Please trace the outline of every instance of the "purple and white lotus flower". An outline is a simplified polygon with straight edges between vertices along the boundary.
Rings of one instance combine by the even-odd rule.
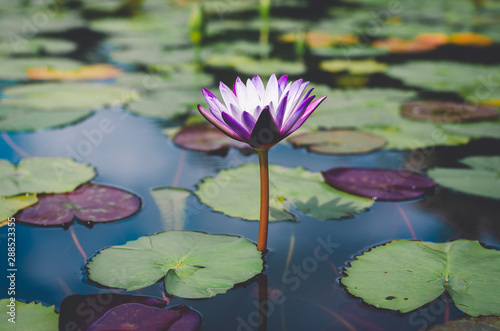
[[[302,79],[287,84],[288,76],[283,74],[278,81],[273,73],[265,87],[259,76],[254,76],[252,80],[248,79],[246,86],[238,76],[232,90],[221,82],[219,87],[224,104],[211,92],[203,88],[203,94],[209,106],[209,112],[198,104],[198,109],[205,118],[228,136],[237,140],[248,143],[251,147],[257,150],[267,150],[299,128],[325,98],[326,96],[314,100],[315,95],[310,95],[313,88],[304,93],[309,82],[303,83]]]

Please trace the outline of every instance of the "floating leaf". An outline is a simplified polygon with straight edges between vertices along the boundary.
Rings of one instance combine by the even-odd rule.
[[[372,47],[366,44],[356,44],[352,45],[341,45],[333,47],[315,47],[310,50],[311,53],[317,56],[328,57],[328,58],[337,57],[347,58],[374,57],[382,55],[388,53],[388,50],[382,48]]]
[[[482,316],[480,317],[463,317],[445,322],[444,324],[437,325],[424,329],[427,331],[491,331],[500,330],[500,317],[496,316]]]
[[[138,93],[132,90],[112,85],[83,83],[37,83],[39,84],[21,85],[5,88],[2,92],[6,95],[0,102],[0,131],[22,131],[56,127],[79,121],[91,115],[93,110],[97,110],[109,106],[119,106],[138,98]]]
[[[300,147],[305,146],[311,151],[328,154],[350,154],[367,153],[382,148],[386,143],[385,139],[371,134],[349,130],[332,130],[330,131],[319,131],[292,136],[292,137],[288,139],[295,147]]]
[[[427,34],[429,35],[442,36],[441,39],[435,38],[433,39],[426,36],[418,36],[414,39],[407,40],[395,37],[390,38],[385,40],[377,40],[372,43],[372,46],[377,47],[384,48],[393,53],[413,53],[430,51],[447,42],[448,36],[441,34]]]
[[[108,311],[115,307],[129,303],[136,303],[156,308],[165,308],[168,304],[168,302],[152,297],[133,295],[126,295],[108,292],[85,295],[70,295],[63,299],[60,306],[60,313],[59,324],[63,330],[74,329],[86,330],[90,325]],[[91,309],[95,303],[100,309],[94,309],[92,315],[81,313],[83,309],[87,308]]]
[[[194,331],[198,330],[201,323],[201,316],[197,313],[189,308],[185,305],[180,305],[167,309],[162,309],[148,306],[136,303],[128,303],[113,308],[108,311],[91,325],[87,330],[89,331],[108,330],[119,330],[126,326],[130,329],[134,328],[138,330],[164,331],[173,330]]]
[[[224,293],[236,284],[247,280],[261,272],[262,268],[261,253],[257,250],[255,245],[244,238],[226,235],[216,235],[190,231],[167,231],[160,233],[143,237],[120,246],[114,246],[102,250],[87,263],[88,275],[90,279],[102,285],[111,287],[124,288],[130,291],[150,286],[165,276],[164,285],[166,290],[169,294],[185,298],[205,298]],[[117,271],[121,277],[113,276]]]
[[[68,53],[77,50],[77,44],[72,41],[62,39],[48,38],[37,38],[29,39],[21,38],[17,39],[13,38],[15,40],[4,40],[0,41],[0,54],[25,54],[36,55],[39,53],[51,54],[64,53]]]
[[[35,58],[3,58],[0,62],[0,79],[17,80],[24,80],[28,79],[26,72],[29,68],[38,67],[52,68],[60,70],[75,69],[83,65],[81,64],[83,63],[72,60],[63,58],[43,57]]]
[[[306,69],[304,63],[300,62],[292,62],[275,59],[264,59],[258,60],[244,55],[222,54],[214,54],[206,59],[207,65],[211,66],[232,68],[241,73],[251,76],[255,75],[266,76],[272,75],[273,73],[277,75],[283,74],[294,75],[302,74]]]
[[[383,201],[397,201],[414,199],[419,198],[431,192],[435,188],[435,183],[430,179],[423,176],[405,171],[386,169],[354,168],[333,168],[321,173],[327,183],[340,190],[356,195]]]
[[[306,34],[306,42],[311,48],[318,47],[324,47],[336,45],[340,44],[345,45],[350,44],[354,44],[358,43],[358,39],[355,35],[351,34],[333,34],[328,32],[320,31],[308,31]],[[297,37],[297,33],[288,33],[280,36],[280,40],[284,42],[296,42]]]
[[[102,80],[114,78],[122,74],[122,70],[108,64],[94,64],[80,67],[76,69],[60,70],[45,67],[31,68],[27,69],[27,75],[29,79],[36,80],[64,81],[67,80]]]
[[[98,223],[115,221],[129,217],[135,213],[140,209],[141,203],[140,199],[131,193],[105,185],[90,183],[82,185],[72,192],[60,194],[39,195],[39,202],[35,205],[22,210],[17,216],[16,220],[21,223],[36,225],[51,226],[63,225],[72,222],[75,216],[81,221]]]
[[[0,227],[2,222],[6,220],[15,214],[20,210],[32,205],[38,202],[38,198],[37,198],[36,194],[24,194],[26,195],[11,197],[0,197]]]
[[[325,71],[330,72],[341,72],[346,71],[352,74],[358,74],[365,75],[383,72],[386,70],[387,66],[386,64],[380,63],[372,59],[364,60],[344,60],[336,59],[334,60],[325,60],[320,63],[320,68]]]
[[[314,173],[301,168],[286,168],[272,164],[269,168],[270,186],[270,212],[269,221],[275,221],[296,220],[299,216],[295,210],[322,220],[350,217],[370,207],[373,203],[372,199],[361,198],[336,190],[325,183],[320,173]],[[216,211],[220,211],[232,217],[239,217],[249,220],[259,220],[259,169],[256,164],[247,164],[240,167],[220,171],[216,177],[206,177],[195,192],[202,202],[210,206]],[[234,197],[246,202],[244,204],[234,204]]]
[[[198,124],[196,125],[189,125],[184,127],[176,133],[172,140],[176,144],[184,148],[197,151],[212,152],[217,151],[226,150],[231,146],[242,149],[249,148],[248,144],[240,142],[230,138],[212,125],[204,124]]]
[[[493,44],[493,40],[490,38],[484,35],[472,32],[463,32],[459,33],[456,33],[450,36],[449,42],[455,44],[469,46],[488,46]]]
[[[186,201],[191,193],[189,190],[173,187],[167,187],[165,188],[156,188],[150,191],[159,209],[165,230],[181,230],[185,227],[186,213],[187,215]]]
[[[497,120],[499,116],[499,112],[495,108],[473,105],[449,102],[441,101],[420,101],[407,103],[401,105],[401,112],[402,116],[413,119],[422,120],[428,120],[439,123],[444,122],[472,122],[484,120]]]
[[[460,135],[474,137],[476,138],[481,137],[493,138],[500,139],[500,120],[495,122],[466,123],[460,124],[444,124],[440,127],[444,130],[443,131],[449,134],[456,135]]]
[[[497,290],[500,286],[498,275],[500,271],[500,252],[496,250],[483,248],[477,241],[459,240],[447,243],[436,243],[416,241],[398,240],[376,247],[355,258],[345,270],[347,276],[342,278],[341,282],[351,294],[360,297],[369,304],[382,308],[398,310],[404,313],[414,310],[438,298],[444,291],[448,291],[458,309],[472,316],[485,315],[500,315],[500,303]]]
[[[10,196],[19,195],[25,193],[62,193],[71,191],[80,185],[92,179],[96,174],[94,168],[88,164],[80,163],[66,157],[29,157],[21,160],[17,166],[12,164],[6,160],[0,159],[0,196]]]
[[[436,168],[428,170],[428,176],[440,185],[463,193],[476,195],[496,199],[500,199],[500,156],[473,156],[461,160],[461,162],[471,167],[471,169],[449,168]]]
[[[49,307],[45,306],[40,303],[26,303],[15,300],[15,302],[8,298],[6,299],[0,299],[0,305],[3,307],[7,314],[0,320],[0,329],[5,330],[19,330],[28,331],[32,330],[43,331],[53,331],[58,329],[58,315],[54,310],[54,305]],[[8,318],[13,318],[13,322],[9,322]],[[14,310],[11,309],[12,305],[14,305]],[[9,313],[13,311],[13,315]]]

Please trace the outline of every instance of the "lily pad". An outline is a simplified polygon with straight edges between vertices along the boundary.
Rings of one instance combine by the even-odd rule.
[[[463,317],[445,322],[444,324],[437,325],[426,328],[426,331],[487,331],[493,331],[500,330],[500,317],[496,316],[483,316],[479,317]]]
[[[373,248],[359,256],[344,270],[347,276],[342,278],[341,282],[351,294],[362,298],[367,303],[382,308],[397,310],[404,313],[414,310],[438,298],[444,291],[448,291],[457,308],[472,316],[485,315],[500,315],[500,303],[497,290],[500,286],[500,280],[497,276],[500,271],[500,252],[496,250],[483,248],[477,241],[459,240],[447,243],[436,243],[416,241],[399,240]]]
[[[91,115],[93,111],[109,106],[119,106],[138,98],[138,94],[133,90],[111,85],[83,83],[37,83],[39,84],[21,85],[5,88],[2,92],[6,95],[0,101],[0,131],[19,131],[34,130],[57,127],[80,121]]]
[[[248,144],[235,140],[230,138],[212,125],[204,124],[199,124],[195,125],[189,125],[182,128],[175,135],[172,140],[177,145],[190,150],[208,152],[212,152],[226,150],[232,147],[243,149],[250,148]]]
[[[89,279],[107,287],[123,288],[130,291],[150,286],[163,277],[165,289],[169,294],[185,298],[208,298],[225,292],[230,289],[236,284],[247,280],[261,272],[262,264],[261,254],[253,243],[244,238],[226,235],[216,235],[190,231],[167,231],[160,233],[143,237],[120,246],[115,246],[104,249],[90,259],[86,266]],[[113,277],[114,273],[119,273],[122,277]]]
[[[62,193],[71,191],[83,183],[87,182],[93,178],[96,174],[94,168],[88,164],[80,163],[66,157],[29,157],[21,160],[17,166],[12,164],[6,160],[0,159],[0,196],[10,196],[19,195],[25,193]]]
[[[463,193],[496,199],[500,199],[500,156],[472,156],[461,160],[460,162],[471,167],[471,169],[451,168],[436,168],[428,170],[428,176],[440,185]]]
[[[117,330],[121,329],[125,324],[129,328],[134,328],[138,330],[164,331],[173,330],[194,331],[198,330],[201,323],[201,316],[197,313],[189,308],[185,305],[176,306],[169,309],[162,309],[148,306],[136,303],[128,303],[112,308],[97,320],[92,323],[87,330],[92,331]]]
[[[295,221],[299,218],[301,213],[323,220],[350,217],[363,211],[373,204],[372,200],[351,195],[337,190],[325,183],[320,173],[310,172],[302,168],[287,168],[271,164],[269,168],[270,186],[270,222],[291,220]],[[194,193],[198,196],[201,202],[211,206],[215,211],[219,211],[233,217],[240,217],[244,219],[254,221],[259,220],[259,167],[255,164],[247,164],[240,167],[220,171],[216,177],[206,177]],[[235,196],[246,204],[234,204]]]
[[[60,314],[59,321],[60,329],[65,330],[86,330],[93,322],[97,320],[108,311],[115,307],[125,304],[134,303],[156,308],[166,308],[168,302],[152,297],[133,295],[126,295],[109,292],[84,295],[70,295],[63,299],[60,306]],[[82,310],[88,310],[92,310],[94,314],[81,314]],[[95,304],[99,306],[100,310],[93,309]]]
[[[191,191],[185,189],[173,187],[167,187],[163,188],[156,188],[150,191],[160,211],[161,217],[165,230],[180,230],[184,229],[187,210],[186,206],[187,202],[186,201],[191,193]]]
[[[293,62],[276,59],[266,59],[258,60],[247,56],[221,53],[216,53],[207,58],[206,62],[208,66],[232,68],[238,72],[251,76],[255,75],[264,76],[269,76],[273,74],[280,75],[278,74],[298,75],[304,73],[306,68],[303,62]]]
[[[36,194],[26,194],[21,196],[9,197],[0,197],[0,223],[6,220],[15,214],[20,210],[32,205],[38,202],[38,198],[37,198]]]
[[[0,329],[5,330],[22,330],[53,331],[58,329],[58,319],[59,315],[54,311],[54,305],[49,307],[45,306],[40,303],[26,303],[15,300],[16,301],[12,301],[8,298],[6,299],[1,299],[0,304],[7,313],[0,321]],[[7,320],[13,316],[8,313],[12,311],[9,305],[12,305],[11,301],[14,303],[14,324]]]
[[[498,120],[499,114],[498,110],[492,107],[488,107],[441,101],[419,101],[407,103],[401,105],[401,113],[403,117],[419,120],[427,120],[439,123],[446,122],[456,122],[460,123],[465,122],[471,122],[489,120]]]
[[[11,80],[27,80],[28,78],[26,72],[27,69],[35,67],[42,67],[62,70],[75,69],[83,65],[81,64],[83,63],[64,58],[44,57],[37,57],[33,58],[3,58],[0,62],[0,79]]]
[[[101,80],[112,79],[122,74],[123,71],[109,64],[94,64],[80,67],[81,68],[66,70],[58,70],[42,67],[27,69],[27,77],[33,80],[44,81],[61,81],[84,80]]]
[[[380,63],[372,59],[362,60],[349,60],[351,59],[344,60],[336,59],[334,60],[326,60],[321,62],[319,66],[323,70],[329,72],[347,72],[351,74],[368,75],[383,72],[387,69],[387,65],[383,63]]]
[[[461,135],[468,136],[476,138],[483,137],[491,138],[500,139],[500,119],[499,121],[493,122],[464,123],[462,124],[443,124],[441,127],[446,133],[454,135]]]
[[[336,58],[353,58],[374,57],[386,54],[390,51],[386,50],[388,49],[373,47],[363,44],[356,44],[354,45],[343,45],[332,47],[315,47],[310,50],[313,55],[331,58],[335,57]]]
[[[354,168],[333,168],[321,173],[327,183],[338,189],[352,194],[383,201],[396,201],[409,200],[419,198],[433,191],[435,184],[432,180],[423,176],[405,171],[386,169]]]
[[[77,44],[72,41],[62,39],[48,38],[40,38],[28,39],[20,37],[18,38],[12,38],[12,34],[11,36],[12,40],[4,40],[0,41],[0,54],[30,54],[35,56],[40,53],[53,54],[74,52],[77,48]]]
[[[369,152],[383,148],[386,143],[384,138],[361,132],[350,130],[332,130],[330,131],[319,131],[297,135],[287,139],[296,147],[301,147],[305,146],[308,150],[320,153],[331,154],[356,154]]]
[[[140,199],[133,194],[116,188],[99,184],[89,183],[82,185],[72,192],[60,194],[39,195],[39,202],[35,205],[22,210],[17,216],[16,220],[21,223],[36,225],[51,226],[59,226],[72,222],[75,216],[81,221],[99,223],[115,221],[129,217],[135,213],[140,209],[141,203]]]

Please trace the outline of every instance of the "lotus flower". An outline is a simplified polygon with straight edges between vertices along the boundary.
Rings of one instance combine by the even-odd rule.
[[[304,93],[309,82],[302,83],[302,79],[287,84],[288,76],[284,75],[278,80],[273,73],[265,87],[259,76],[254,76],[252,80],[248,79],[246,86],[238,76],[232,90],[221,82],[219,87],[224,104],[211,92],[203,88],[203,94],[209,106],[209,112],[198,104],[198,109],[206,119],[231,138],[247,143],[256,150],[267,150],[299,128],[311,114],[326,97],[313,100],[316,95],[310,95],[313,88]]]
[[[254,76],[252,80],[248,79],[245,85],[238,76],[232,91],[224,84],[220,82],[220,90],[224,103],[206,89],[202,89],[205,98],[209,106],[209,112],[198,104],[198,109],[206,119],[231,138],[247,143],[257,151],[259,159],[261,193],[259,231],[257,249],[265,252],[267,245],[268,222],[269,208],[269,188],[268,149],[298,129],[311,114],[326,97],[314,100],[315,95],[311,95],[312,88],[304,93],[309,82],[302,83],[302,79],[287,84],[288,76],[284,75],[278,80],[273,73],[265,88],[260,76]]]

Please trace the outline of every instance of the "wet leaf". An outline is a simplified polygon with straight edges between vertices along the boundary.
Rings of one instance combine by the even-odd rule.
[[[401,107],[401,113],[403,117],[419,120],[427,120],[439,123],[446,122],[456,122],[460,123],[467,122],[472,122],[488,120],[498,120],[499,116],[498,110],[492,107],[488,107],[473,105],[441,101],[419,101],[402,104]]]
[[[336,59],[334,60],[325,60],[320,63],[320,68],[325,71],[330,72],[342,72],[346,71],[351,74],[367,75],[386,71],[387,66],[386,64],[377,62],[377,61],[371,59],[365,60],[344,60]]]
[[[27,331],[31,330],[44,331],[53,331],[58,329],[58,315],[54,310],[54,305],[48,307],[43,305],[40,303],[26,303],[15,300],[14,318],[15,324],[8,321],[8,318],[14,317],[9,314],[11,301],[8,297],[7,299],[0,299],[0,305],[3,307],[7,314],[0,320],[0,329],[5,330],[22,330]]]
[[[216,235],[190,231],[168,231],[143,237],[120,246],[115,246],[104,249],[90,259],[86,266],[89,279],[107,287],[123,288],[130,291],[150,286],[165,276],[164,283],[165,289],[169,294],[185,298],[206,298],[223,293],[230,289],[236,284],[247,280],[261,272],[262,268],[261,253],[257,250],[255,245],[244,238],[226,235]],[[114,273],[118,273],[124,277],[113,277]]]
[[[86,330],[93,322],[97,320],[108,311],[115,307],[129,303],[134,303],[156,308],[166,308],[168,302],[152,297],[136,295],[126,295],[110,292],[103,292],[101,293],[85,295],[71,295],[64,298],[61,303],[60,308],[59,326],[64,330],[78,329],[82,330]],[[82,311],[92,310],[93,314],[82,314]],[[96,304],[100,309],[93,309]]]
[[[36,80],[60,81],[73,80],[102,80],[115,78],[122,74],[122,70],[108,64],[94,64],[80,67],[76,69],[60,70],[45,67],[31,68],[27,69],[27,75],[29,79]]]
[[[72,222],[75,217],[84,222],[92,222],[99,223],[115,221],[129,217],[138,211],[141,206],[141,200],[135,195],[123,190],[104,185],[91,183],[87,183],[82,185],[72,192],[59,194],[51,194],[39,195],[39,202],[35,205],[22,210],[17,216],[16,220],[19,222],[33,225],[54,226],[63,225]]]
[[[468,165],[471,169],[453,168],[436,168],[428,170],[428,176],[440,185],[463,193],[496,199],[500,199],[500,156],[472,156],[461,160],[461,163]]]
[[[206,124],[200,124],[196,125],[188,125],[179,130],[172,139],[174,143],[184,148],[191,150],[198,151],[211,152],[225,150],[232,146],[233,147],[243,149],[250,148],[248,144],[240,142],[230,138],[212,125]]]
[[[332,130],[330,131],[319,131],[292,136],[292,137],[288,139],[295,147],[307,147],[308,150],[320,153],[331,154],[352,154],[365,153],[380,149],[386,144],[385,139],[374,135],[350,130]]]
[[[354,168],[333,168],[326,171],[322,172],[326,182],[337,189],[356,195],[383,201],[394,201],[409,200],[419,198],[433,191],[435,184],[432,180],[423,176],[405,171],[386,169]]]
[[[37,198],[36,194],[25,194],[25,195],[10,197],[0,197],[0,226],[2,226],[2,222],[13,216],[15,214],[20,210],[32,205],[38,202],[38,198]]]
[[[448,291],[457,308],[472,316],[485,315],[500,315],[500,304],[496,289],[500,288],[500,280],[497,276],[500,271],[500,252],[496,250],[483,248],[477,241],[459,240],[447,243],[436,243],[416,241],[399,240],[375,247],[359,256],[345,268],[346,277],[341,278],[341,282],[351,294],[360,297],[367,303],[382,308],[398,310],[404,313],[414,310],[438,298],[444,291]]]
[[[96,174],[94,168],[88,164],[80,163],[66,157],[29,157],[21,160],[17,166],[12,164],[6,160],[0,159],[0,196],[10,196],[19,195],[25,193],[62,193],[71,191],[83,183],[90,181]]]
[[[370,199],[357,197],[337,190],[325,183],[320,173],[310,172],[302,168],[286,168],[272,164],[269,168],[270,186],[270,221],[281,221],[290,220],[295,221],[299,218],[301,213],[323,220],[350,217],[370,207],[374,202]],[[240,217],[247,220],[259,220],[259,169],[257,164],[247,164],[240,167],[220,171],[216,177],[206,177],[195,192],[201,201],[214,209],[233,217]],[[245,202],[245,204],[234,204],[234,198]]]
[[[166,187],[164,188],[156,188],[150,191],[160,211],[161,217],[165,230],[180,230],[184,229],[186,218],[186,214],[188,213],[187,204],[187,199],[191,193],[191,191],[185,189],[173,187]]]
[[[148,306],[137,303],[127,303],[113,308],[108,311],[91,325],[87,330],[89,331],[108,330],[118,330],[124,327],[142,330],[161,331],[176,330],[183,331],[198,330],[201,323],[201,316],[193,310],[184,305],[180,305],[167,309],[162,309]]]

